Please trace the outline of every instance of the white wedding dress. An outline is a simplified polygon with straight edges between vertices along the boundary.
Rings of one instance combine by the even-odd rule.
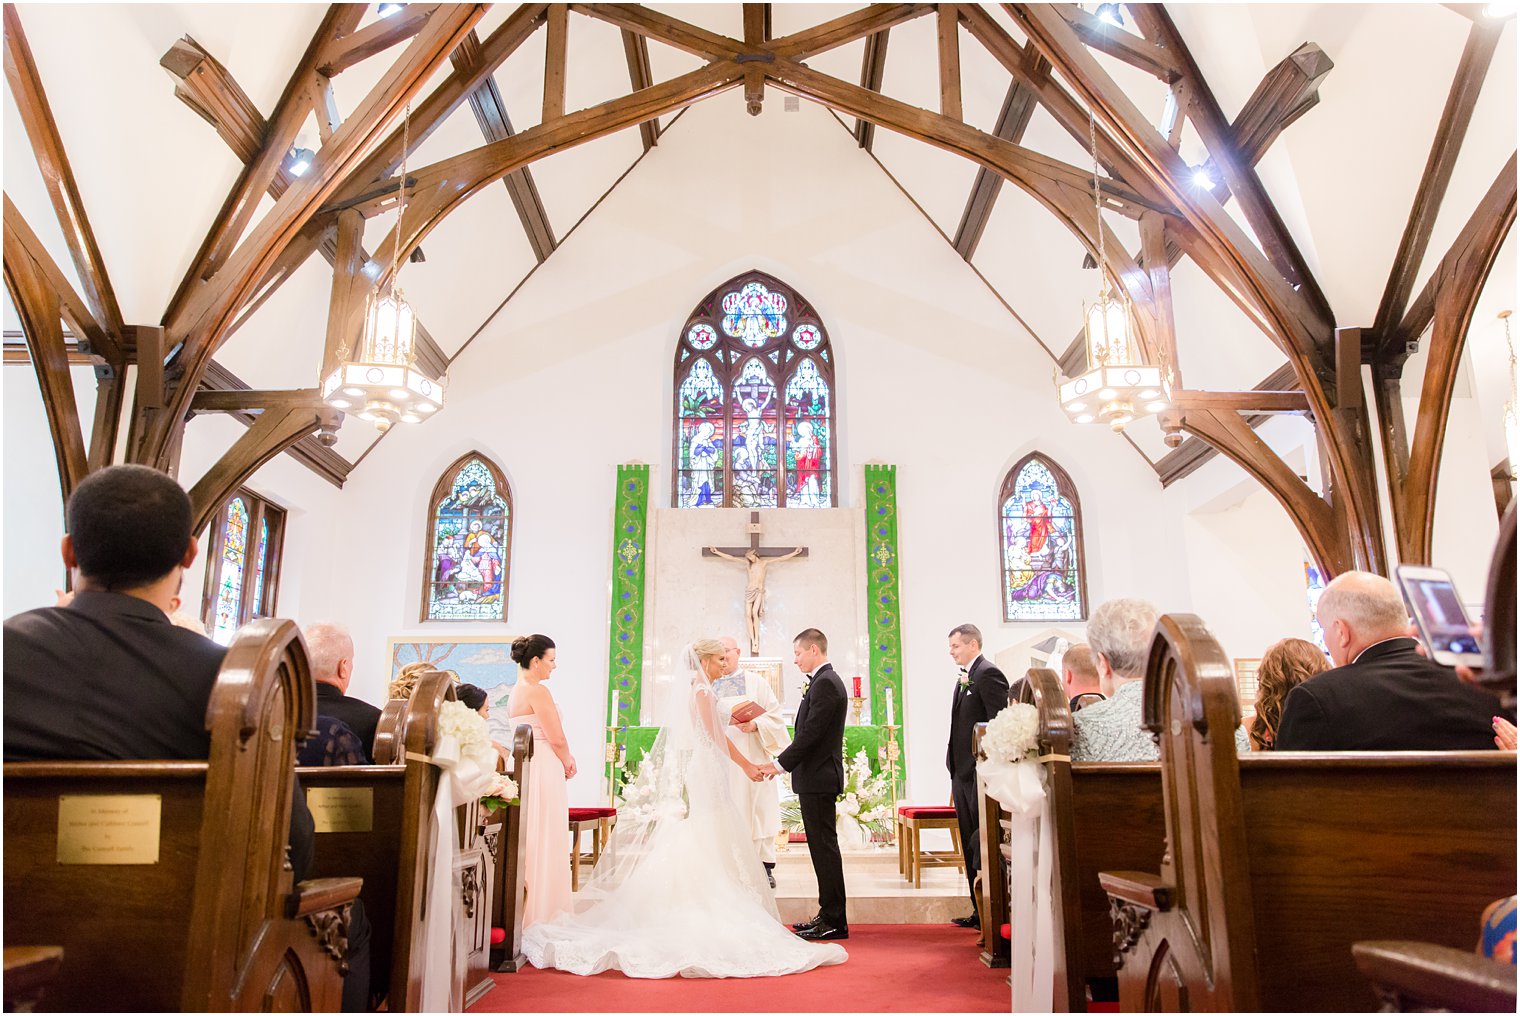
[[[591,976],[613,968],[636,978],[778,976],[844,962],[848,955],[839,944],[803,942],[781,923],[762,864],[729,795],[727,767],[731,765],[713,691],[693,665],[689,679],[665,682],[666,722],[634,784],[626,789],[613,840],[579,897],[592,905],[524,929],[523,952],[532,965]]]

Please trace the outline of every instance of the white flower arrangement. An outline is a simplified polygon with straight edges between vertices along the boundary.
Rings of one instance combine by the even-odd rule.
[[[985,758],[991,762],[1016,763],[1035,756],[1039,750],[1037,741],[1039,725],[1038,710],[1033,705],[1026,703],[1016,703],[1001,710],[988,724],[981,741],[981,750]]]
[[[888,833],[892,830],[895,804],[891,799],[890,787],[886,774],[873,771],[867,752],[861,749],[849,762],[845,769],[845,785],[837,807],[837,814],[854,820],[871,833]],[[792,797],[782,802],[783,828],[797,833],[803,830],[799,798]]]
[[[438,727],[440,738],[452,736],[458,743],[460,757],[467,758],[479,756],[492,751],[488,727],[485,718],[458,700],[448,700],[443,702],[439,712]]]

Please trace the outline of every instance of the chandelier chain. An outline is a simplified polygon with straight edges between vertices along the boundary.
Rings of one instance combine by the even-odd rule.
[[[409,124],[411,105],[409,100],[404,110],[403,125],[402,152],[398,190],[397,221],[394,238],[392,266],[388,288],[394,288],[396,274],[399,270],[401,236],[405,206],[408,158],[409,152]]]
[[[1089,133],[1090,147],[1093,164],[1093,187],[1095,211],[1095,221],[1099,248],[1100,294],[1108,291],[1106,248],[1101,211],[1101,197],[1099,173],[1100,165],[1097,149],[1095,115],[1089,110]]]

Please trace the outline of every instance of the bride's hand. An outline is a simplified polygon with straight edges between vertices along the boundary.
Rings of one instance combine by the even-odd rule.
[[[752,764],[747,764],[744,768],[747,777],[753,782],[763,782],[766,778],[764,770]]]

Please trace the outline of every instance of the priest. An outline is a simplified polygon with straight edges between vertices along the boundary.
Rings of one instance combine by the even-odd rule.
[[[727,735],[743,756],[756,765],[770,764],[791,742],[782,714],[781,704],[765,677],[740,669],[740,647],[733,637],[723,637],[725,651],[722,662],[722,676],[713,686],[719,697],[719,713],[728,718]],[[751,782],[736,765],[731,770],[731,793],[741,820],[748,822],[757,853],[765,867],[771,886],[775,889],[776,840],[781,828],[779,782],[772,780]]]

